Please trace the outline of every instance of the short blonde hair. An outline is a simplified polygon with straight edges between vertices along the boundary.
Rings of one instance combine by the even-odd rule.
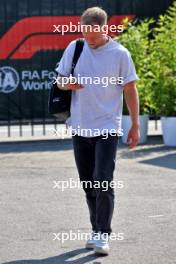
[[[92,7],[85,10],[82,15],[81,18],[81,23],[85,25],[88,25],[97,24],[101,26],[105,25],[106,23],[107,25],[107,14],[102,8],[95,6],[97,7]]]

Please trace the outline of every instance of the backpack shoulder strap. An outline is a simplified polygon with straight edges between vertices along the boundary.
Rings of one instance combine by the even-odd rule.
[[[80,56],[83,49],[84,44],[84,40],[82,39],[77,39],[75,49],[73,58],[72,63],[71,73],[73,76],[74,70],[74,69]]]

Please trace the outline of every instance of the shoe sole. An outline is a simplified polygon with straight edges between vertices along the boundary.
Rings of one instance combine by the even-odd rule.
[[[109,249],[105,249],[107,250],[97,247],[94,247],[94,251],[96,254],[109,255]]]
[[[90,245],[86,245],[85,248],[88,249],[94,249],[95,247],[95,245],[93,244],[88,244]]]

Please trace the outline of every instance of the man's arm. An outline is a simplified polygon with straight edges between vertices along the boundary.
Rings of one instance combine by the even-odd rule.
[[[128,134],[127,143],[130,149],[135,147],[138,143],[140,138],[139,125],[140,127],[139,120],[139,98],[138,93],[135,82],[133,81],[131,82],[130,82],[125,85],[124,86],[124,95],[128,110],[131,118],[132,124],[132,125]]]
[[[55,69],[58,74],[57,78],[56,79],[58,88],[62,90],[76,90],[84,87],[81,85],[77,83],[74,84],[74,82],[71,83],[71,77],[72,75],[70,74],[72,69],[72,63],[74,55],[74,53],[76,45],[76,39],[75,41],[71,41],[65,50],[59,63],[58,64],[57,68]],[[69,77],[66,77],[67,76]]]

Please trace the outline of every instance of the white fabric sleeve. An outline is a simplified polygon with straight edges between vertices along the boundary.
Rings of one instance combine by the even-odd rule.
[[[132,59],[131,56],[130,52],[126,49],[124,49],[122,55],[121,54],[120,65],[120,77],[123,77],[123,82],[122,86],[123,86],[132,81],[134,81],[139,80],[138,76],[137,76],[134,64]]]
[[[69,77],[71,73],[71,69],[73,57],[76,44],[76,40],[75,40],[71,42],[67,47],[64,52],[60,61],[57,65],[56,69],[55,69],[57,73],[67,77]]]

